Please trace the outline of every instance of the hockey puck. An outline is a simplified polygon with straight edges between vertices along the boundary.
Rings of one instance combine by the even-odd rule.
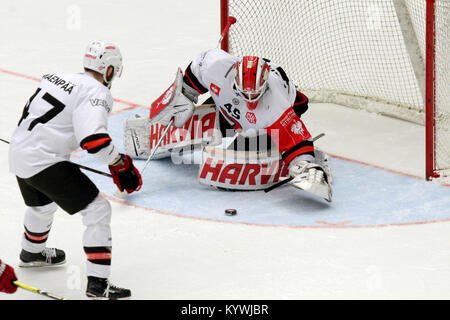
[[[226,209],[225,211],[225,215],[232,216],[236,215],[237,214],[237,210],[235,209]]]

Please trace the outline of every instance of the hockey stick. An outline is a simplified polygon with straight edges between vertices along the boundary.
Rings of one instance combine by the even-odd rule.
[[[163,132],[159,140],[146,161],[142,170],[141,173],[142,175],[148,164],[159,147],[163,139],[166,135],[168,131],[172,125],[174,120],[172,119],[167,126]],[[205,105],[196,106],[195,109],[204,109],[209,108],[215,106],[215,104],[203,104]]]
[[[13,284],[25,290],[42,295],[50,298],[56,300],[67,300],[66,298],[60,297],[48,292],[23,284],[17,281],[13,281]]]
[[[289,177],[285,179],[265,189],[264,190],[265,193],[272,191],[272,190],[281,186],[285,184],[294,179],[294,177]],[[326,134],[322,133],[313,138],[313,142],[317,140],[325,135]]]
[[[162,141],[165,137],[167,133],[172,126],[174,120],[172,119],[167,126],[161,136],[156,146],[155,147],[152,151],[145,163],[143,169],[142,169],[141,173],[142,175],[149,163],[156,151],[159,147]]]
[[[96,173],[101,175],[106,176],[110,178],[112,178],[112,175],[105,172],[101,171],[91,168],[75,163],[71,162],[75,165],[82,169]],[[10,142],[6,140],[0,138],[0,142],[1,141],[5,143],[10,144]]]
[[[294,177],[289,177],[265,189],[264,190],[265,193],[272,191],[272,190],[281,186],[285,184],[294,179]]]
[[[72,163],[77,166],[81,169],[89,171],[95,173],[111,178],[113,178],[111,174],[101,171],[75,163],[71,162]],[[114,196],[118,197],[119,198],[123,199],[129,194],[125,191],[121,192],[120,190],[116,190],[118,191],[114,192]],[[0,138],[1,141],[6,143],[9,144],[10,142],[6,140]]]
[[[235,23],[237,21],[235,17],[231,16],[229,16],[228,15],[227,24],[223,30],[221,34],[221,36],[218,43],[217,48],[219,48],[223,39],[227,33],[231,25]]]

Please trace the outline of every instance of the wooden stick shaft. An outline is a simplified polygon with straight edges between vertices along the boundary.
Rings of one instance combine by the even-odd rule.
[[[75,163],[71,162],[80,168],[85,170],[93,172],[101,175],[106,176],[110,178],[112,178],[112,175],[108,173],[101,171],[88,167]],[[10,142],[6,140],[0,138],[0,142],[1,141],[5,143],[10,144]]]

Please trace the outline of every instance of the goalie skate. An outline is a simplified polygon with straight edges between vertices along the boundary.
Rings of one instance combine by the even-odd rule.
[[[323,198],[330,203],[332,200],[332,190],[325,170],[322,166],[317,164],[304,161],[299,161],[298,163],[293,165],[290,169],[290,174],[294,177],[289,183],[295,187],[318,196]]]

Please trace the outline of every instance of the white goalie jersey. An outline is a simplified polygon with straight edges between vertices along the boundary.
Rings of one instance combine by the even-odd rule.
[[[55,163],[69,160],[71,152],[80,147],[92,154],[100,161],[106,164],[110,162],[118,155],[118,151],[111,142],[107,127],[108,116],[113,106],[113,99],[109,89],[87,73],[81,74],[50,74],[44,75],[38,88],[25,105],[22,116],[11,138],[9,154],[10,171],[21,178],[29,178]]]
[[[248,57],[242,60],[219,49],[214,49],[202,53],[195,58],[186,70],[184,79],[185,91],[189,95],[194,96],[209,92],[218,109],[231,127],[243,136],[251,136],[265,132],[277,146],[281,161],[276,168],[289,167],[289,173],[297,177],[291,183],[296,187],[324,197],[327,201],[331,201],[331,188],[326,176],[327,170],[322,165],[312,164],[316,155],[311,135],[300,117],[307,109],[308,100],[306,96],[299,92],[281,67],[264,58],[267,64],[261,69],[270,71],[262,78],[258,78],[255,66],[260,58]],[[251,169],[267,174],[267,169],[271,166],[270,161],[254,167],[242,170],[242,174],[235,169],[225,170],[224,177],[217,178],[223,182],[229,179],[231,184],[239,187],[244,186],[248,180],[253,185],[267,184],[267,179],[264,184],[262,179],[256,180],[257,175],[250,177],[249,173]],[[244,90],[235,88],[243,81],[244,77],[253,79],[265,79],[266,91],[260,96],[256,106],[249,103],[249,95],[244,100]],[[199,176],[199,180],[219,176],[216,169],[221,162],[213,163],[216,152],[211,154]],[[302,162],[309,164],[303,168],[308,174],[301,175],[299,170],[295,171]],[[244,61],[250,61],[243,69]],[[240,167],[234,164],[234,168]]]

